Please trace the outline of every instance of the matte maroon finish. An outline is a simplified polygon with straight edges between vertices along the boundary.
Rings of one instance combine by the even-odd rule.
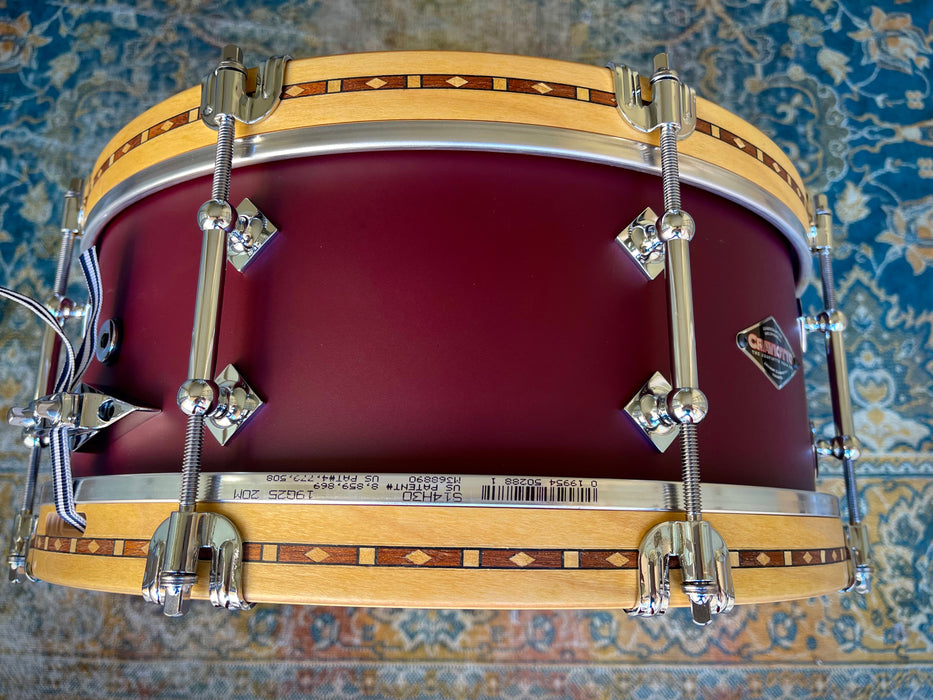
[[[613,239],[648,204],[661,211],[659,178],[618,168],[557,158],[472,152],[404,151],[350,154],[290,160],[234,170],[231,201],[249,196],[281,231],[243,275],[227,267],[217,368],[233,361],[268,403],[225,448],[205,437],[205,471],[384,471],[680,479],[679,445],[659,454],[620,409],[656,369],[671,378],[665,277],[649,282]],[[736,346],[736,333],[772,314],[800,357],[793,261],[786,242],[768,223],[741,207],[698,189],[684,188],[683,203],[698,223],[692,255],[700,383],[711,409],[698,431],[704,481],[813,490],[814,476],[802,372],[779,392]],[[78,475],[177,471],[180,467],[186,421],[174,402],[177,389],[186,376],[201,237],[195,214],[211,190],[204,178],[160,192],[126,209],[104,231],[100,249],[104,288],[103,318],[120,318],[125,338],[115,365],[93,364],[86,380],[121,397],[162,409],[162,413],[130,432],[100,436],[95,453],[74,455]]]

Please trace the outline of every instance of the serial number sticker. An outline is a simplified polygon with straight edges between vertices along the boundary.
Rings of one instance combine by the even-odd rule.
[[[485,505],[496,503],[531,506],[578,505],[598,505],[598,481],[574,478],[520,477],[420,474],[312,473],[268,473],[243,476],[230,490],[218,495],[219,500],[227,500],[255,502],[392,504]]]

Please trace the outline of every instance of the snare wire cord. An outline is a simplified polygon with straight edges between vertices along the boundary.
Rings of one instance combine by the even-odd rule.
[[[54,386],[54,393],[78,391],[81,380],[93,357],[102,300],[102,285],[98,258],[96,248],[92,247],[83,253],[79,259],[88,289],[89,302],[84,334],[76,356],[73,345],[54,316],[39,301],[4,287],[0,287],[0,297],[16,302],[31,311],[58,335],[64,349],[64,362]],[[57,426],[50,431],[50,448],[52,464],[54,499],[57,513],[65,522],[82,532],[86,529],[86,519],[76,512],[70,457],[69,427]]]

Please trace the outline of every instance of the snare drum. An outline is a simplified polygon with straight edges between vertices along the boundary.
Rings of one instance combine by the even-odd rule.
[[[199,509],[228,516],[243,537],[244,595],[253,602],[430,607],[623,608],[635,602],[638,546],[648,529],[680,510],[680,450],[658,451],[622,409],[654,370],[670,368],[665,283],[647,280],[615,239],[648,204],[661,208],[656,135],[637,132],[618,115],[610,70],[550,60],[466,53],[398,52],[289,61],[279,104],[270,117],[252,126],[238,125],[230,201],[248,197],[280,231],[242,273],[227,270],[216,366],[235,364],[266,403],[224,446],[206,437]],[[841,589],[848,582],[845,541],[835,499],[814,492],[814,460],[801,372],[791,373],[801,355],[796,294],[808,282],[807,201],[799,174],[769,138],[729,112],[700,99],[695,133],[680,143],[684,206],[697,220],[692,259],[699,375],[711,409],[699,428],[705,516],[728,544],[738,604],[806,597]],[[47,502],[30,550],[33,574],[46,581],[97,590],[139,594],[149,539],[177,504],[185,420],[175,394],[185,378],[200,247],[195,214],[208,197],[216,134],[200,122],[200,90],[190,89],[153,107],[118,133],[95,164],[85,194],[86,245],[98,245],[103,283],[103,314],[120,330],[117,351],[86,374],[86,383],[160,412],[132,429],[104,431],[73,456],[77,504],[89,524],[83,535],[63,525]],[[788,375],[779,382],[745,352],[751,336],[764,344],[777,327]],[[193,593],[207,597],[206,573]],[[687,602],[675,585],[671,604]]]

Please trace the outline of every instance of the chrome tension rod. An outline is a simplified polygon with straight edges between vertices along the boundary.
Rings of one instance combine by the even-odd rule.
[[[162,605],[166,616],[185,615],[195,583],[200,549],[209,548],[212,552],[209,596],[214,606],[247,610],[251,605],[242,596],[242,539],[231,521],[220,514],[196,512],[205,422],[222,444],[263,403],[231,364],[214,380],[218,329],[225,267],[228,257],[240,256],[240,270],[262,243],[251,238],[259,214],[247,199],[250,215],[242,216],[228,203],[236,121],[252,124],[269,115],[278,103],[284,75],[285,57],[270,58],[256,78],[255,92],[247,93],[247,70],[242,62],[242,51],[234,45],[224,47],[218,68],[205,79],[202,88],[201,117],[206,126],[218,130],[211,198],[200,207],[197,219],[203,237],[187,378],[177,393],[177,405],[188,418],[182,469],[182,481],[178,510],[159,526],[151,540],[143,584],[144,599]]]
[[[734,600],[728,549],[719,534],[703,519],[697,426],[707,414],[708,403],[698,381],[689,244],[695,234],[695,222],[681,206],[677,141],[693,132],[696,120],[695,93],[671,70],[666,53],[655,56],[650,103],[644,98],[640,75],[623,66],[613,67],[618,109],[631,126],[644,132],[659,130],[659,149],[665,211],[660,220],[647,208],[617,240],[651,279],[659,272],[662,258],[668,281],[668,299],[673,371],[673,387],[657,372],[625,408],[660,450],[666,449],[678,432],[681,437],[683,496],[686,520],[662,523],[649,530],[639,549],[639,600],[629,613],[635,615],[664,614],[669,604],[669,557],[678,556],[682,572],[682,589],[690,601],[694,623],[708,625],[713,615],[730,610]]]
[[[843,333],[847,324],[845,314],[837,308],[832,262],[832,252],[834,248],[831,213],[826,195],[822,194],[815,197],[809,234],[811,251],[819,263],[824,310],[815,318],[804,318],[804,330],[824,333],[835,434],[830,443],[821,440],[817,444],[817,452],[824,456],[833,456],[841,461],[844,481],[849,522],[845,529],[849,558],[849,583],[844,590],[855,590],[862,594],[870,593],[871,583],[870,549],[867,529],[862,522],[854,464],[861,454],[861,444],[856,436],[852,411]]]
[[[80,179],[72,179],[65,194],[58,262],[51,296],[45,306],[62,324],[68,317],[83,317],[83,309],[76,307],[66,296],[75,243],[81,232],[81,200],[84,182]],[[43,438],[24,431],[25,437],[31,448],[21,509],[16,516],[7,560],[9,580],[14,583],[34,580],[29,569],[28,558],[29,543],[35,528],[35,494],[43,447],[48,445],[48,437]],[[61,341],[51,327],[46,327],[43,335],[37,376],[35,396],[37,400],[50,394],[53,389],[51,384],[58,369],[58,359]]]

